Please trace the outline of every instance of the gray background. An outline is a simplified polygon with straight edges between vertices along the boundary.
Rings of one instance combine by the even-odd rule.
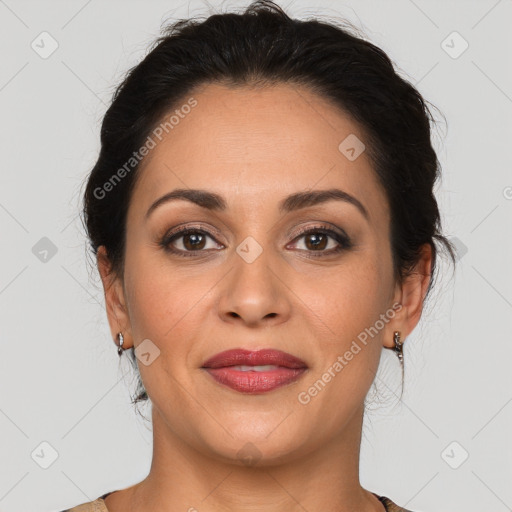
[[[99,125],[114,88],[125,72],[142,58],[165,20],[210,13],[207,2],[131,1],[40,1],[0,0],[0,137],[1,145],[0,204],[1,247],[0,284],[0,511],[55,511],[94,499],[105,492],[131,485],[145,478],[151,463],[151,431],[128,402],[135,384],[128,362],[120,363],[109,332],[99,278],[86,255],[86,242],[78,215],[81,186],[99,151]],[[371,41],[383,48],[423,95],[447,116],[448,130],[441,124],[433,139],[445,172],[437,191],[446,232],[461,249],[456,276],[445,262],[427,312],[405,344],[406,371],[405,392],[402,402],[398,401],[400,367],[392,352],[384,351],[376,382],[379,393],[365,422],[361,461],[361,484],[417,512],[512,511],[512,425],[511,328],[512,321],[511,236],[512,200],[511,144],[512,126],[512,4],[511,0],[451,1],[404,0],[388,1],[277,1],[294,16],[345,17],[360,27]],[[45,30],[58,44],[56,51],[45,59],[31,47],[32,42],[50,50],[51,40],[40,35]],[[227,10],[250,2],[214,2],[213,9]],[[449,35],[456,30],[470,46],[458,56],[464,42]],[[57,252],[41,256],[51,240]],[[470,455],[461,465],[465,451]]]

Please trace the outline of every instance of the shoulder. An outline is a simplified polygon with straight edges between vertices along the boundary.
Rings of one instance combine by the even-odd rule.
[[[62,512],[108,512],[104,500],[100,497],[93,501],[80,504],[72,508],[61,511]]]
[[[392,501],[392,500],[385,496],[377,496],[382,503],[383,503],[385,507],[387,512],[414,512],[412,511],[404,508],[398,505]]]

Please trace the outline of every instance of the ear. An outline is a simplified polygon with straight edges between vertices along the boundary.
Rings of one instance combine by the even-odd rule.
[[[113,340],[117,347],[117,336],[120,331],[123,335],[124,341],[123,348],[129,348],[133,346],[130,322],[128,312],[126,305],[124,289],[120,278],[112,272],[112,267],[106,249],[103,245],[98,248],[97,255],[97,264],[103,285],[107,315]]]
[[[421,249],[421,256],[413,271],[409,276],[405,277],[402,283],[397,283],[392,304],[401,304],[401,307],[395,307],[395,316],[387,323],[383,344],[386,348],[394,348],[393,331],[400,331],[402,343],[416,326],[420,319],[423,308],[424,300],[431,277],[432,255],[432,248],[430,244],[424,244]]]

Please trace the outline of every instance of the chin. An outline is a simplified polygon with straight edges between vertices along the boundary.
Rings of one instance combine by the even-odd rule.
[[[276,432],[275,425],[264,429],[245,431],[240,427],[232,437],[227,434],[219,444],[210,443],[210,450],[216,454],[216,458],[220,458],[225,462],[251,468],[256,467],[275,466],[290,462],[301,457],[307,452],[306,447],[307,437],[303,439],[291,434],[287,431],[288,436],[280,435]]]

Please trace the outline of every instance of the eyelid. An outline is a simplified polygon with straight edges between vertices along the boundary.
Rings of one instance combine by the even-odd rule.
[[[165,231],[164,230],[164,234],[158,237],[161,240],[168,240],[174,236],[177,235],[183,236],[185,234],[189,231],[197,231],[203,233],[208,236],[215,239],[216,242],[219,243],[216,237],[222,238],[221,232],[217,228],[211,227],[207,227],[196,224],[181,224],[179,225]]]
[[[323,222],[319,225],[317,225],[301,228],[299,228],[299,232],[295,234],[294,239],[300,236],[307,234],[311,232],[322,231],[327,233],[327,234],[331,233],[338,236],[343,237],[349,239],[348,235],[340,228],[339,228],[333,224],[327,222]]]

